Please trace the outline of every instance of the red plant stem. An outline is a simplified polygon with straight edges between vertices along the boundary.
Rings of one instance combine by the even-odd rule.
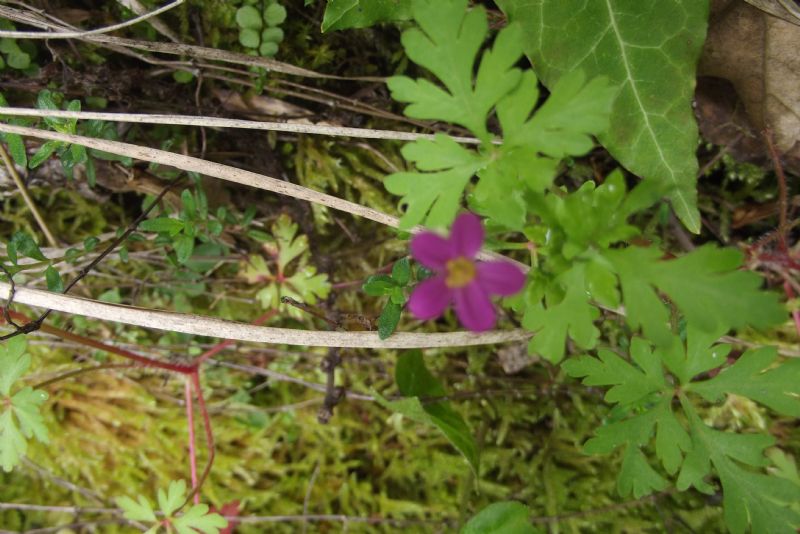
[[[187,419],[189,432],[189,450],[192,490],[183,506],[192,500],[199,505],[199,491],[209,474],[215,458],[215,447],[212,427],[199,378],[199,368],[202,363],[236,342],[229,340],[224,340],[199,356],[189,364],[179,364],[157,360],[150,358],[45,324],[41,324],[40,329],[45,332],[73,342],[108,352],[138,363],[144,366],[157,368],[181,374],[186,376],[185,390]],[[201,413],[209,457],[202,474],[198,481],[197,472],[197,456],[194,427],[194,413],[192,398],[192,385],[196,393],[198,408]],[[262,324],[274,316],[278,310],[269,310],[254,320],[253,324]],[[8,314],[12,319],[26,323],[32,322],[29,318],[23,314],[9,309]],[[4,324],[5,320],[1,313],[6,309],[0,306],[0,324]]]
[[[192,383],[191,379],[187,376],[185,382],[185,402],[187,419],[190,468],[191,479],[194,492],[194,503],[199,505],[199,494],[197,491],[198,486],[197,469],[197,458],[195,440],[193,404]]]
[[[768,127],[763,133],[766,143],[777,177],[779,189],[779,222],[777,230],[779,246],[783,253],[788,254],[788,247],[786,237],[788,229],[788,193],[787,182],[777,150],[772,139],[772,132]]]
[[[162,361],[139,355],[130,351],[110,345],[76,334],[46,324],[42,324],[40,329],[45,332],[54,335],[63,339],[71,341],[100,350],[115,354],[122,357],[136,362],[144,366],[157,368],[182,374],[190,374],[197,368],[191,364],[180,364]],[[32,321],[26,315],[8,309],[8,311],[11,317],[16,320],[27,323]],[[0,322],[4,322],[1,317]]]
[[[188,502],[196,497],[209,474],[215,458],[215,447],[213,433],[209,415],[206,406],[199,378],[199,374],[196,370],[196,372],[189,374],[197,395],[198,407],[201,413],[209,456],[205,467],[198,483],[193,489],[181,507],[185,506]]]
[[[205,361],[221,352],[225,349],[235,344],[235,341],[231,340],[223,340],[223,341],[215,345],[192,361],[193,366],[198,367]],[[276,315],[277,310],[269,310],[254,320],[251,324],[260,325],[267,321]]]
[[[789,281],[784,281],[783,287],[788,299],[795,299],[796,295]],[[791,311],[797,333],[800,338],[800,311],[795,309]]]

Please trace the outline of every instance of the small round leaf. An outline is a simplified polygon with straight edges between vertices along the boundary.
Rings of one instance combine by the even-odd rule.
[[[263,21],[258,10],[252,6],[247,5],[238,9],[235,16],[237,24],[242,28],[260,30],[263,25]]]
[[[282,5],[275,3],[267,7],[264,12],[264,19],[269,26],[275,26],[280,24],[286,19],[287,15],[287,11]]]
[[[18,51],[20,52],[9,53],[7,57],[7,61],[9,66],[15,69],[22,70],[27,69],[30,65],[30,57],[26,52]]]
[[[259,34],[256,30],[252,29],[241,29],[239,36],[239,40],[242,45],[248,48],[257,48],[260,42],[260,38]]]
[[[283,41],[284,37],[284,33],[282,29],[277,27],[271,27],[263,30],[261,35],[262,39],[262,42],[279,43]]]
[[[278,45],[273,42],[263,42],[259,48],[259,52],[262,56],[269,57],[273,56],[277,53],[278,49]]]

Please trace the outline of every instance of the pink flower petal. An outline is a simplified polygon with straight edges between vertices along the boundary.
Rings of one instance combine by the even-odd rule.
[[[411,295],[408,304],[409,309],[413,315],[422,320],[432,319],[440,316],[451,302],[452,296],[452,290],[446,286],[445,279],[443,276],[434,276],[418,284]]]
[[[455,308],[456,313],[461,323],[470,330],[476,332],[485,331],[493,328],[496,322],[496,316],[494,308],[485,289],[478,283],[472,283],[454,292]]]
[[[478,283],[483,287],[485,291],[492,295],[510,296],[520,291],[524,286],[526,277],[522,270],[511,262],[499,260],[495,261],[477,262],[477,271]]]
[[[453,245],[454,253],[465,258],[473,259],[482,246],[484,238],[484,231],[479,217],[470,213],[465,213],[458,216],[452,225],[450,241]]]
[[[446,262],[455,256],[452,244],[446,239],[436,234],[429,232],[423,232],[413,237],[410,244],[411,255],[417,261],[426,267],[433,270],[440,271],[445,269]]]

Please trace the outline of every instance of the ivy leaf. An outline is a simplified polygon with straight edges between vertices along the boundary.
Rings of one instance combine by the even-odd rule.
[[[446,401],[421,403],[420,397],[440,397],[446,394],[444,387],[427,369],[421,351],[415,350],[404,353],[398,360],[395,373],[396,381],[401,392],[406,398],[394,401],[390,401],[377,394],[378,401],[387,408],[397,412],[414,421],[434,426],[439,429],[456,449],[464,456],[475,473],[478,473],[479,459],[477,445],[465,421]]]
[[[497,0],[512,22],[523,24],[525,51],[546,86],[553,89],[563,77],[582,69],[589,77],[606,76],[621,89],[614,102],[610,128],[600,139],[614,157],[633,173],[670,186],[672,205],[681,220],[692,232],[699,233],[700,226],[696,200],[695,178],[698,168],[695,152],[698,140],[698,131],[692,109],[696,65],[705,38],[708,1],[690,0],[632,2],[620,0],[588,2],[584,0],[567,0],[555,2],[544,0]]]
[[[485,12],[482,6],[467,10],[467,0],[439,0],[435,2],[424,0],[412,0],[412,13],[419,27],[406,30],[402,36],[402,42],[409,59],[431,71],[445,87],[436,85],[425,79],[413,80],[404,76],[392,77],[388,82],[393,99],[411,104],[405,110],[406,115],[416,118],[442,120],[469,128],[480,139],[488,141],[491,137],[486,126],[487,115],[497,102],[519,83],[521,72],[513,66],[522,55],[521,28],[515,25],[508,26],[498,34],[492,50],[485,52],[474,80],[473,69],[479,51],[488,33],[488,25]]]
[[[700,419],[690,402],[683,396],[681,402],[688,416],[692,435],[692,448],[685,461],[677,482],[678,489],[683,490],[693,486],[702,491],[708,492],[712,489],[704,480],[712,464],[719,477],[723,491],[724,519],[730,531],[735,534],[743,534],[750,527],[751,532],[794,533],[800,524],[800,514],[790,506],[800,501],[800,484],[788,479],[768,475],[744,468],[741,464],[760,469],[769,463],[762,452],[775,442],[771,436],[756,434],[736,434],[717,431],[705,425]]]
[[[46,392],[28,387],[24,387],[11,395],[12,385],[23,376],[30,366],[30,356],[25,354],[26,342],[24,336],[15,336],[0,345],[0,464],[5,472],[9,472],[16,466],[27,450],[28,439],[34,438],[43,443],[48,443],[48,433],[40,412],[40,407],[48,397]]]
[[[732,365],[726,368],[710,380],[691,384],[689,390],[699,394],[710,402],[717,402],[727,394],[734,394],[747,397],[779,413],[794,417],[800,417],[800,360],[793,359],[771,368],[778,358],[776,349],[769,347],[748,350]]]
[[[352,28],[364,28],[383,22],[407,20],[411,18],[411,0],[328,0],[321,27],[322,33],[333,30],[340,30]]]
[[[619,276],[626,308],[626,318],[631,327],[637,328],[641,326],[646,336],[660,345],[668,345],[673,339],[668,327],[669,310],[656,293],[654,287],[665,293],[684,315],[689,323],[704,331],[714,331],[740,328],[748,325],[763,328],[783,322],[786,315],[776,294],[760,290],[761,280],[757,274],[740,270],[742,254],[734,249],[722,249],[707,244],[680,258],[666,261],[661,260],[661,252],[654,248],[631,247],[604,251],[603,255],[614,267]]]
[[[403,156],[409,161],[416,163],[418,170],[435,172],[406,172],[394,173],[386,178],[385,187],[389,192],[402,196],[400,203],[406,206],[406,210],[400,221],[400,229],[409,229],[418,224],[423,223],[431,227],[445,227],[451,223],[458,210],[462,194],[472,176],[487,163],[485,159],[473,151],[465,148],[444,134],[437,134],[433,140],[422,139],[405,145],[402,149]]]
[[[559,287],[563,289],[563,295],[560,299],[554,294],[547,297],[544,303],[540,302],[528,303],[522,322],[525,328],[536,333],[529,344],[530,351],[541,355],[553,363],[558,363],[564,357],[567,334],[569,334],[579,347],[586,349],[593,348],[599,336],[599,331],[592,322],[599,316],[598,310],[589,304],[585,284],[585,269],[583,264],[578,263],[558,278]]]
[[[532,514],[529,507],[519,502],[513,501],[507,501],[490,504],[469,520],[462,530],[460,534],[536,534],[540,531],[532,526],[530,520]]]

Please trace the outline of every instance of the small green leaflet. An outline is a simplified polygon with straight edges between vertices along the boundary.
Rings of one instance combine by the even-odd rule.
[[[413,0],[412,11],[419,28],[406,29],[401,38],[408,58],[435,74],[444,87],[436,85],[424,79],[413,80],[402,75],[389,79],[388,85],[395,100],[409,103],[405,113],[413,118],[442,120],[466,127],[484,142],[492,139],[486,127],[487,115],[500,99],[516,87],[521,77],[521,71],[513,66],[522,55],[521,32],[519,27],[513,26],[500,32],[492,49],[484,54],[478,70],[477,77],[473,78],[473,70],[478,54],[488,33],[487,19],[483,7],[467,10],[467,0],[444,0],[433,2],[426,0]]]
[[[693,384],[685,389],[700,395],[710,402],[718,402],[728,394],[734,394],[747,397],[779,413],[800,419],[800,359],[791,359],[777,367],[773,367],[778,358],[777,351],[771,347],[749,350],[732,365],[710,380]]]
[[[712,492],[713,488],[706,479],[711,473],[712,465],[722,485],[724,496],[724,516],[729,529],[734,532],[745,532],[749,523],[753,532],[793,532],[800,523],[800,514],[788,506],[800,500],[800,484],[790,478],[774,476],[742,467],[763,468],[770,464],[763,451],[774,443],[773,437],[761,434],[738,434],[714,430],[701,421],[689,396],[696,393],[708,402],[722,402],[729,393],[747,397],[786,415],[796,416],[800,411],[800,367],[797,360],[779,363],[775,349],[765,348],[747,351],[735,363],[724,367],[714,378],[696,382],[690,380],[725,364],[728,348],[713,343],[718,334],[709,334],[688,323],[686,344],[677,335],[667,347],[653,347],[642,339],[634,338],[630,348],[631,362],[608,350],[599,350],[599,358],[584,356],[569,359],[562,366],[570,376],[582,377],[585,385],[611,386],[606,395],[606,401],[617,404],[608,420],[585,445],[586,453],[607,454],[619,447],[624,447],[623,465],[617,482],[621,495],[643,496],[666,487],[668,482],[649,463],[643,451],[655,435],[655,452],[665,472],[677,478],[677,487],[682,490],[692,486],[703,492]],[[665,370],[674,371],[676,380],[667,379]],[[681,411],[674,411],[675,398],[680,400]]]
[[[179,219],[167,217],[159,217],[157,218],[149,219],[142,221],[139,225],[139,230],[153,232],[164,233],[170,236],[174,236],[184,229],[185,222]]]
[[[263,246],[265,253],[270,257],[275,259],[276,265],[274,270],[268,265],[263,255],[250,255],[247,261],[240,266],[239,276],[245,278],[250,283],[262,286],[255,296],[265,309],[279,309],[293,317],[300,319],[305,317],[304,313],[295,307],[281,303],[282,297],[289,297],[308,304],[315,304],[318,299],[326,298],[330,290],[330,284],[326,274],[318,274],[315,267],[309,264],[310,256],[307,236],[297,235],[298,227],[285,213],[271,226],[272,236],[266,236],[267,241]],[[293,275],[288,273],[293,269]]]
[[[23,231],[18,231],[13,234],[7,246],[7,251],[9,258],[16,265],[18,261],[18,255],[24,256],[41,261],[47,261],[47,259],[41,251],[39,247],[31,235]]]
[[[725,331],[750,325],[760,329],[782,323],[787,318],[776,294],[760,290],[761,278],[752,272],[740,271],[742,254],[734,249],[723,249],[710,245],[705,245],[682,257],[672,260],[663,260],[661,252],[654,248],[631,247],[605,250],[602,254],[611,264],[619,277],[626,308],[626,319],[632,328],[641,327],[646,337],[661,345],[669,344],[672,339],[668,324],[669,311],[656,292],[656,288],[669,296],[690,323],[704,331]]]
[[[48,443],[48,433],[40,412],[40,407],[48,397],[46,392],[28,387],[21,388],[12,393],[12,386],[27,372],[31,362],[30,356],[25,354],[26,340],[24,336],[19,335],[0,343],[0,464],[5,472],[9,472],[19,463],[22,456],[26,453],[28,440],[33,437],[43,443]]]
[[[411,0],[328,0],[321,27],[322,33],[333,30],[342,30],[352,28],[362,28],[371,26],[377,23],[407,20],[411,17]]]
[[[513,501],[506,501],[490,504],[473,517],[461,530],[461,534],[536,534],[541,531],[532,526],[530,519],[532,514],[529,507],[521,503]]]
[[[463,418],[445,401],[424,403],[420,400],[429,397],[438,397],[446,395],[444,387],[430,372],[425,365],[422,353],[418,349],[403,353],[398,359],[395,374],[396,381],[401,394],[406,398],[391,401],[377,394],[378,402],[387,408],[397,412],[414,421],[434,426],[439,429],[455,448],[465,457],[473,471],[477,474],[479,465],[479,455],[476,442]]]
[[[522,55],[520,26],[511,24],[499,32],[491,48],[483,52],[476,74],[473,69],[489,29],[483,7],[468,9],[466,0],[412,1],[412,13],[419,26],[405,31],[402,39],[408,58],[434,73],[441,86],[422,78],[415,80],[402,76],[390,78],[388,85],[395,100],[410,103],[404,111],[409,117],[445,121],[466,127],[482,142],[478,151],[463,147],[444,134],[411,143],[403,148],[404,157],[415,164],[418,172],[400,172],[387,177],[385,184],[389,191],[402,196],[401,203],[407,208],[399,227],[406,229],[422,223],[432,227],[445,227],[451,223],[460,205],[462,195],[476,173],[480,179],[470,200],[474,209],[511,229],[521,230],[526,216],[525,188],[539,192],[549,187],[556,174],[558,160],[566,155],[586,153],[593,145],[591,136],[604,131],[616,91],[602,78],[587,82],[580,71],[566,76],[540,110],[531,116],[538,97],[537,79],[531,70],[523,72],[514,66]],[[487,128],[487,119],[495,107],[505,137],[502,145],[496,145]]]
[[[0,133],[0,141],[3,141],[7,144],[9,153],[16,164],[24,168],[28,166],[27,159],[27,154],[24,141],[20,135],[8,133]],[[0,106],[5,107],[9,107],[9,104],[2,93],[0,93]],[[7,120],[11,124],[25,125],[24,123],[18,119],[10,118]]]
[[[586,289],[585,268],[583,264],[576,263],[573,268],[559,277],[558,285],[567,289],[558,301],[554,302],[555,297],[547,296],[545,300],[547,307],[541,302],[529,303],[526,308],[522,323],[525,328],[536,333],[529,343],[530,352],[539,354],[554,363],[561,361],[564,356],[567,334],[582,348],[587,349],[593,348],[599,336],[599,330],[592,324],[599,315],[599,310],[590,304]]]
[[[205,534],[219,534],[220,529],[227,527],[227,520],[217,513],[209,513],[209,507],[205,504],[199,504],[187,507],[185,511],[177,515],[175,513],[185,502],[187,488],[184,480],[170,482],[168,490],[159,489],[157,496],[159,508],[164,517],[159,519],[152,505],[145,497],[139,495],[136,501],[127,496],[119,498],[115,501],[123,511],[125,518],[135,521],[141,521],[154,524],[147,532],[151,534],[156,534],[163,525],[166,532],[176,531],[180,534],[192,534],[198,532]]]
[[[404,257],[394,263],[391,276],[382,274],[370,276],[361,287],[367,295],[379,297],[388,296],[389,298],[378,318],[377,326],[380,339],[386,339],[395,331],[401,317],[406,301],[406,288],[411,278],[411,269],[408,257]]]
[[[724,519],[732,534],[743,534],[747,531],[794,534],[800,524],[800,513],[794,507],[800,500],[800,483],[776,476],[770,476],[742,467],[742,464],[755,468],[762,468],[770,464],[764,454],[764,450],[774,444],[774,439],[770,436],[758,434],[733,434],[714,430],[703,423],[688,399],[682,396],[681,401],[688,418],[692,435],[692,448],[685,461],[677,481],[677,489],[684,490],[691,486],[708,493],[714,489],[704,481],[712,463],[719,477],[723,492]]]
[[[64,284],[59,272],[50,264],[45,271],[45,275],[47,287],[49,291],[61,293],[64,289]]]
[[[453,221],[459,208],[463,191],[474,174],[488,163],[484,158],[474,151],[466,149],[444,134],[437,134],[433,140],[419,140],[403,146],[402,153],[406,160],[415,163],[418,170],[431,172],[400,172],[388,176],[385,181],[385,187],[391,193],[402,196],[400,203],[407,207],[400,224],[401,229],[408,229],[424,221],[431,227],[446,227]]]

